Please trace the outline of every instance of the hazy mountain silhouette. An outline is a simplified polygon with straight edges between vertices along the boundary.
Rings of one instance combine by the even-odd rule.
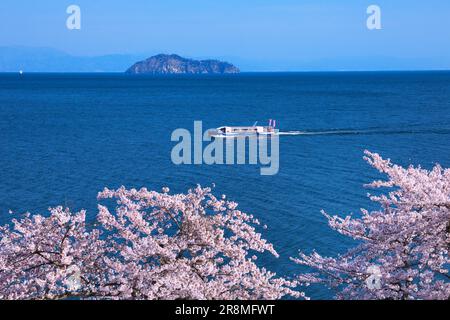
[[[0,72],[17,72],[20,70],[27,72],[123,72],[132,64],[136,61],[145,57],[145,55],[135,55],[115,54],[99,56],[74,56],[55,49],[42,47],[37,48],[33,47],[0,47]]]
[[[450,57],[421,58],[405,58],[381,56],[365,57],[330,57],[313,60],[305,59],[300,56],[296,59],[278,59],[274,57],[261,57],[217,56],[220,60],[233,61],[242,72],[287,71],[366,71],[403,70],[450,70]],[[0,72],[17,72],[21,69],[25,72],[124,72],[137,61],[140,61],[156,53],[132,54],[114,54],[98,56],[75,56],[56,49],[41,47],[20,47],[0,47]],[[210,57],[189,57],[205,60]]]

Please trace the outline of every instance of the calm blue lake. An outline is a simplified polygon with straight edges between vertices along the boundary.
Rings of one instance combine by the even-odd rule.
[[[450,72],[390,72],[385,73],[292,73],[246,74],[227,76],[156,77],[105,74],[0,74],[0,223],[10,220],[8,211],[42,213],[50,206],[65,204],[76,210],[85,207],[93,218],[96,213],[96,193],[105,187],[115,188],[122,185],[160,190],[164,186],[169,186],[172,192],[183,192],[199,183],[206,186],[215,183],[217,195],[223,194],[240,203],[241,210],[252,213],[269,226],[264,233],[282,256],[278,259],[263,256],[261,263],[280,274],[290,274],[302,270],[288,259],[300,250],[315,250],[331,256],[355,244],[331,230],[320,213],[321,208],[333,214],[357,213],[360,207],[374,208],[367,199],[363,185],[380,176],[362,160],[364,148],[377,152],[401,165],[418,164],[430,169],[436,162],[450,168]],[[170,141],[171,132],[179,127],[193,130],[194,120],[203,120],[204,130],[225,125],[251,125],[258,120],[265,125],[269,118],[276,119],[280,130],[301,130],[318,134],[280,137],[280,169],[276,176],[261,176],[258,165],[174,165],[169,156],[175,143]],[[305,291],[314,299],[330,298],[334,293],[320,286],[312,286]],[[329,131],[333,134],[320,134]]]

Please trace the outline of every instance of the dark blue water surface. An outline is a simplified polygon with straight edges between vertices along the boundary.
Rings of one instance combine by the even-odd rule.
[[[120,75],[74,74],[0,74],[0,222],[4,223],[11,218],[7,211],[42,213],[50,206],[65,204],[74,209],[87,208],[92,218],[96,213],[96,193],[104,187],[116,188],[122,185],[160,190],[164,186],[169,186],[173,192],[183,192],[199,183],[206,186],[215,183],[217,195],[224,193],[239,203],[242,210],[253,213],[270,227],[264,233],[282,255],[279,259],[264,257],[260,262],[280,274],[291,274],[301,270],[288,259],[296,254],[298,249],[309,251],[314,248],[321,253],[333,255],[346,249],[355,243],[329,229],[320,212],[321,208],[336,214],[357,213],[360,207],[371,207],[362,185],[380,176],[362,160],[364,148],[379,153],[402,165],[419,164],[430,169],[436,162],[450,168],[450,72],[407,73],[332,73],[244,74],[233,76],[169,77],[145,77]],[[249,165],[173,165],[169,154],[175,143],[170,141],[171,132],[178,127],[193,130],[193,120],[202,120],[204,129],[226,125],[252,125],[257,119],[264,123],[273,117],[281,130],[303,130],[319,133],[315,135],[280,137],[280,170],[276,176],[260,176],[259,166]],[[312,286],[305,291],[313,298],[329,298],[334,293],[320,286]],[[319,134],[329,130],[338,131],[333,134]]]

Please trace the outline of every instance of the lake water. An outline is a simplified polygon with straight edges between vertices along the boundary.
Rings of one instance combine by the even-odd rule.
[[[263,256],[261,263],[280,274],[291,274],[301,270],[288,259],[300,249],[308,251],[315,249],[321,253],[332,255],[343,251],[355,243],[331,230],[320,213],[321,208],[333,214],[357,213],[360,207],[374,208],[367,199],[363,185],[380,176],[362,160],[364,148],[377,152],[399,164],[419,164],[428,169],[436,163],[450,168],[450,72],[392,72],[388,73],[293,73],[245,74],[229,76],[147,77],[108,74],[0,74],[0,223],[10,220],[8,211],[42,213],[50,206],[65,204],[74,209],[86,208],[93,218],[96,213],[96,193],[104,187],[116,188],[122,185],[160,190],[164,186],[169,186],[172,192],[183,192],[199,183],[205,186],[215,183],[218,196],[223,193],[240,204],[241,210],[252,213],[269,226],[264,233],[282,256],[278,259]],[[202,120],[204,129],[227,125],[251,125],[258,120],[265,125],[268,118],[276,119],[280,130],[301,130],[318,134],[280,137],[280,169],[276,176],[261,176],[258,165],[174,165],[169,155],[175,143],[170,141],[171,132],[179,127],[193,130],[194,120]],[[305,290],[313,299],[330,298],[334,293],[318,285]]]

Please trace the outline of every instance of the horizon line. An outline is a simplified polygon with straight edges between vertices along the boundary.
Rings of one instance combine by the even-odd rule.
[[[383,72],[389,73],[390,72],[450,72],[450,68],[446,69],[442,69],[381,69],[377,70],[373,69],[349,70],[338,70],[334,69],[326,70],[288,70],[254,71],[242,71],[238,73],[230,74],[232,73],[214,74],[194,74],[184,73],[160,74],[156,73],[138,74],[128,74],[124,71],[30,71],[26,72],[25,70],[11,71],[0,71],[0,74],[17,74],[21,75],[25,74],[126,74],[129,76],[217,76],[224,75],[235,76],[241,74],[270,73],[342,73]]]

